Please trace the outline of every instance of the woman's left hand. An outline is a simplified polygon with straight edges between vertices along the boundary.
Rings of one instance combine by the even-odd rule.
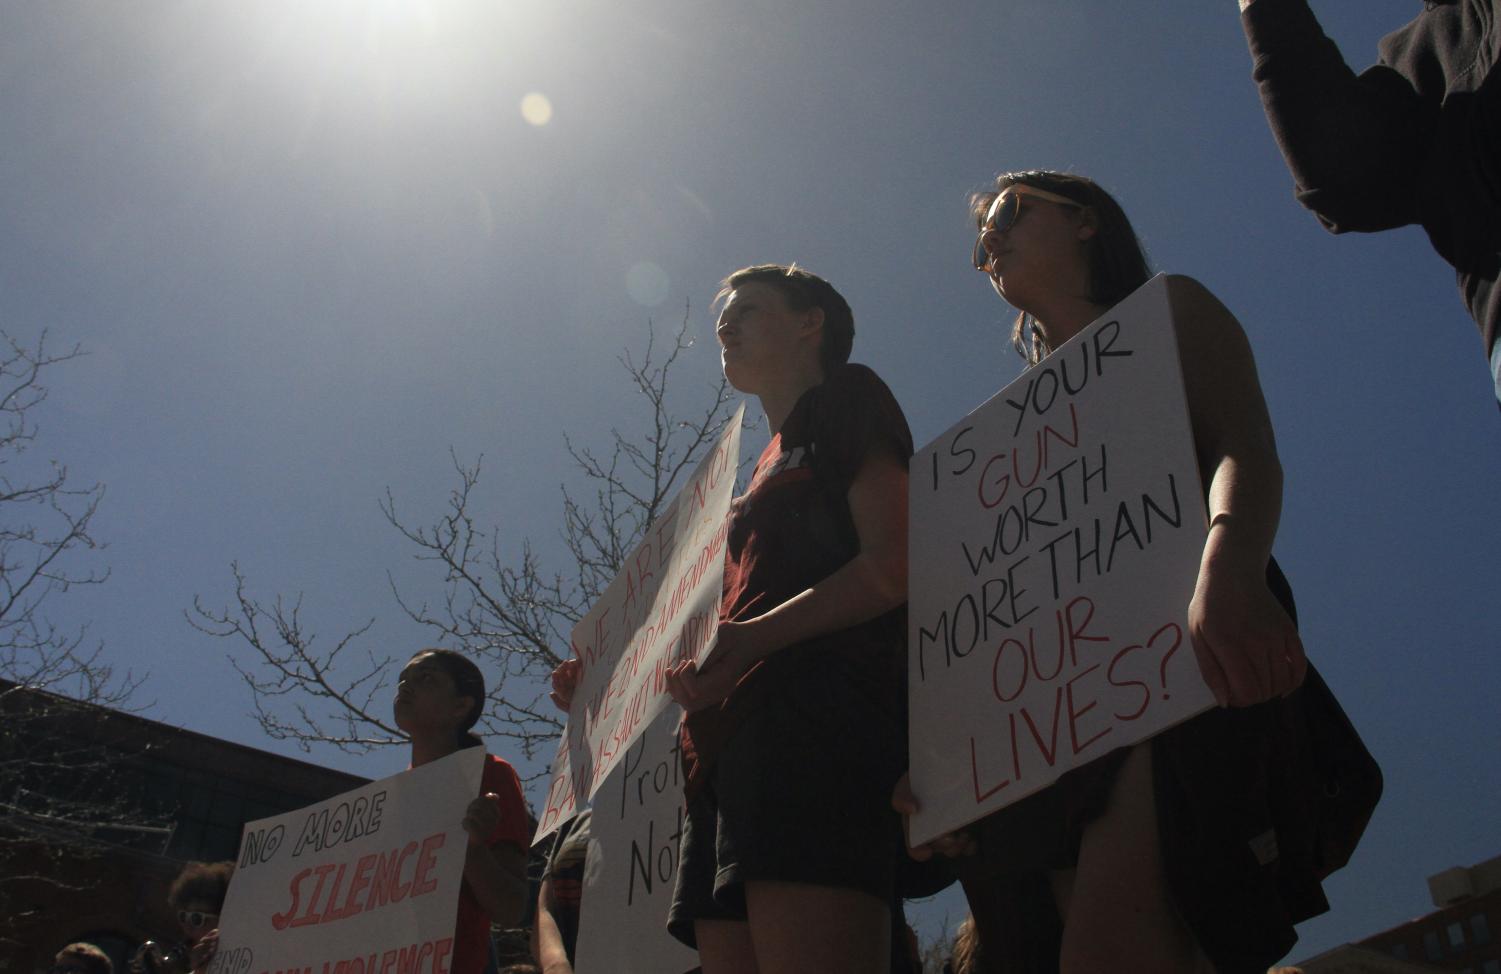
[[[1206,566],[1201,572],[1189,612],[1189,632],[1202,675],[1220,706],[1246,707],[1289,694],[1302,684],[1308,666],[1303,645],[1293,622],[1266,585],[1263,572],[1231,571]]]
[[[468,834],[469,845],[485,845],[501,822],[501,809],[498,795],[492,792],[476,798],[468,804],[462,824]]]
[[[668,670],[666,677],[668,692],[688,713],[720,704],[732,691],[747,667],[741,660],[746,659],[751,640],[747,623],[724,622],[719,625],[716,645],[704,667],[700,669],[693,660],[686,660]]]

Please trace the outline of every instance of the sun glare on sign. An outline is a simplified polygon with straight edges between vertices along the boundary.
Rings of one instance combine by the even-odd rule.
[[[546,125],[552,119],[553,109],[550,100],[543,94],[536,92],[527,93],[521,100],[520,109],[523,119],[531,125],[540,127]]]

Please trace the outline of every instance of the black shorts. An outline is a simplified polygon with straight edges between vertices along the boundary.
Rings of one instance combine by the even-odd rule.
[[[1329,909],[1320,881],[1337,863],[1328,863],[1321,830],[1334,826],[1349,828],[1351,813],[1360,820],[1340,851],[1347,856],[1380,791],[1379,773],[1317,672],[1311,666],[1304,686],[1290,696],[1245,708],[1211,709],[1152,738],[1153,786],[1166,882],[1184,921],[1217,970],[1229,974],[1264,971],[1289,951],[1296,939],[1294,924]],[[1005,945],[982,964],[982,972],[1056,973],[1062,930],[1046,872],[1075,867],[1083,829],[1103,812],[1127,751],[1122,748],[1061,778],[1054,786],[1002,810],[970,827],[979,840],[981,854],[962,864],[964,885],[984,938]],[[1291,589],[1274,561],[1268,566],[1268,586],[1296,622]],[[1336,769],[1321,754],[1334,745],[1359,754],[1337,756]],[[1356,810],[1333,807],[1342,789],[1348,789]],[[1365,779],[1330,777],[1331,771],[1365,772]]]
[[[764,700],[727,741],[703,788],[688,801],[675,891],[668,922],[669,931],[683,943],[696,948],[693,924],[695,920],[745,920],[744,883],[751,881],[782,881],[861,890],[888,904],[893,900],[898,856],[905,854],[899,817],[890,807],[891,792],[905,765],[905,729],[896,715],[888,720],[877,719],[856,694],[827,693],[828,684],[792,683]]]

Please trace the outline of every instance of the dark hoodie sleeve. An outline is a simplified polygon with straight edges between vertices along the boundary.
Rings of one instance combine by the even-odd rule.
[[[1256,0],[1241,15],[1253,59],[1253,73],[1270,126],[1295,181],[1297,197],[1332,232],[1384,230],[1418,221],[1417,185],[1422,175],[1422,149],[1429,137],[1437,102],[1426,102],[1399,71],[1381,63],[1357,76],[1346,64],[1337,47],[1326,37],[1305,0]]]

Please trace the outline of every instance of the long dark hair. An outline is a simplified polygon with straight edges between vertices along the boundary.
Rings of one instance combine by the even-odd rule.
[[[483,712],[486,696],[486,690],[484,678],[477,665],[467,657],[455,651],[441,648],[430,648],[419,651],[413,658],[413,662],[420,659],[431,660],[439,664],[451,679],[459,696],[468,697],[474,702],[457,729],[457,745],[460,749],[479,746],[483,746],[483,740],[471,731]]]
[[[1068,198],[1092,212],[1096,221],[1096,232],[1088,242],[1090,271],[1089,300],[1098,305],[1114,305],[1146,282],[1151,274],[1143,248],[1123,210],[1113,197],[1091,179],[1077,175],[1044,170],[1003,173],[995,178],[995,190],[974,193],[970,199],[970,211],[978,229],[983,223],[994,200],[1010,185],[1023,184]],[[1013,329],[1012,344],[1029,364],[1037,363],[1049,351],[1030,314],[1019,310]]]

